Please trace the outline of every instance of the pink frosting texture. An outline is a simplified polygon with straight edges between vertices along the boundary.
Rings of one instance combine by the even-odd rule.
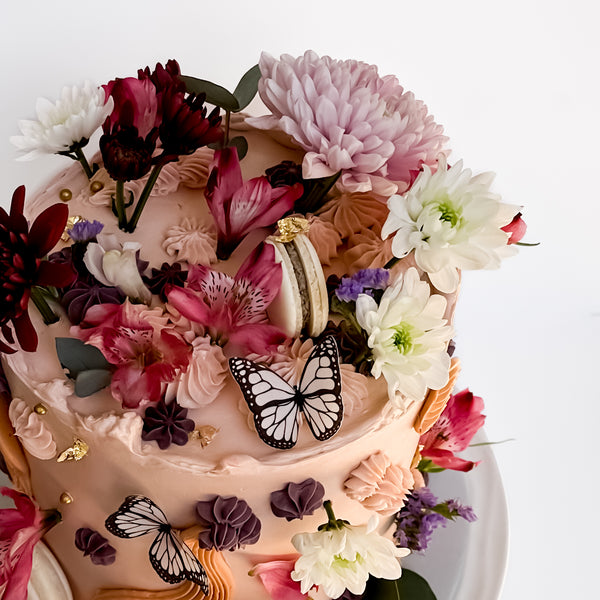
[[[351,498],[358,501],[366,508],[374,511],[384,516],[389,516],[395,513],[403,506],[406,495],[413,487],[415,482],[411,470],[400,465],[394,465],[383,452],[378,451],[364,460],[351,472],[344,485],[346,494]]]
[[[173,225],[167,229],[163,243],[163,248],[168,255],[182,261],[197,265],[209,265],[217,261],[216,251],[217,243],[216,229],[199,222],[192,218],[186,217],[177,225]]]
[[[48,460],[56,457],[57,446],[49,429],[38,414],[31,409],[26,402],[18,398],[14,398],[11,403],[9,409],[9,417],[15,430],[15,434],[20,440],[25,450],[35,457],[44,460]]]

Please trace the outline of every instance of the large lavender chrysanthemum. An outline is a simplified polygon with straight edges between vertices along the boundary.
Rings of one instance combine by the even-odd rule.
[[[412,92],[405,92],[394,76],[379,77],[376,66],[352,60],[342,61],[320,56],[308,50],[301,58],[284,55],[278,60],[263,52],[259,63],[262,75],[259,85],[259,94],[273,115],[247,119],[250,124],[263,129],[279,128],[286,132],[307,152],[303,164],[303,177],[309,179],[329,176],[342,171],[338,186],[352,192],[373,192],[384,195],[405,191],[422,164],[434,165],[446,139],[441,126],[435,123],[422,101],[416,100]]]

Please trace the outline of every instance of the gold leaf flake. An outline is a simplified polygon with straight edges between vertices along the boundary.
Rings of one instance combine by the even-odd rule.
[[[279,236],[273,236],[273,239],[278,242],[285,243],[291,242],[297,235],[307,233],[310,227],[309,221],[303,217],[295,216],[291,216],[277,221]]]
[[[203,448],[207,447],[213,440],[216,435],[220,430],[210,425],[204,425],[197,428],[190,433],[190,440],[198,440]]]
[[[89,450],[87,443],[80,439],[76,438],[74,441],[72,446],[63,451],[57,459],[57,462],[62,462],[69,461],[73,460],[78,461],[84,458],[87,454]]]
[[[68,242],[70,239],[68,232],[75,224],[84,220],[83,216],[78,215],[74,215],[69,217],[66,224],[65,229],[60,239],[64,242]]]

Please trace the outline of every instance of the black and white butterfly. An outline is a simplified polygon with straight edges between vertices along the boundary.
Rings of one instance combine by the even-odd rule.
[[[111,514],[105,521],[105,526],[110,533],[122,538],[134,538],[153,532],[157,534],[149,550],[150,561],[154,569],[161,578],[168,583],[174,584],[186,579],[199,585],[203,592],[208,596],[209,590],[209,581],[204,568],[188,546],[183,541],[168,522],[164,513],[153,501],[146,497],[139,495],[133,495],[127,497],[115,513]]]
[[[255,426],[260,437],[266,444],[279,449],[289,449],[296,444],[301,417],[303,414],[314,437],[321,441],[327,440],[337,432],[342,422],[343,412],[340,371],[337,346],[333,336],[328,336],[312,350],[304,368],[298,386],[293,386],[268,368],[245,358],[231,358],[229,362],[230,370],[241,389],[248,405],[253,414]]]

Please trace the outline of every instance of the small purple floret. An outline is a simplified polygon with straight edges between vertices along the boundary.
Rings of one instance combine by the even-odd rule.
[[[101,232],[104,227],[102,223],[96,220],[92,221],[84,220],[76,223],[67,231],[73,241],[82,243],[90,241],[96,238],[97,235]]]
[[[298,483],[290,482],[282,489],[271,493],[270,498],[270,503],[273,514],[278,517],[284,518],[288,521],[295,519],[302,519],[304,515],[309,515],[313,514],[315,510],[321,507],[324,495],[324,489],[321,483],[310,478]]]
[[[387,287],[389,279],[389,270],[379,269],[364,269],[359,271],[350,277],[343,277],[338,287],[335,292],[338,299],[344,302],[349,302],[356,301],[359,295],[363,293],[368,295],[373,296],[373,290],[384,289]]]

